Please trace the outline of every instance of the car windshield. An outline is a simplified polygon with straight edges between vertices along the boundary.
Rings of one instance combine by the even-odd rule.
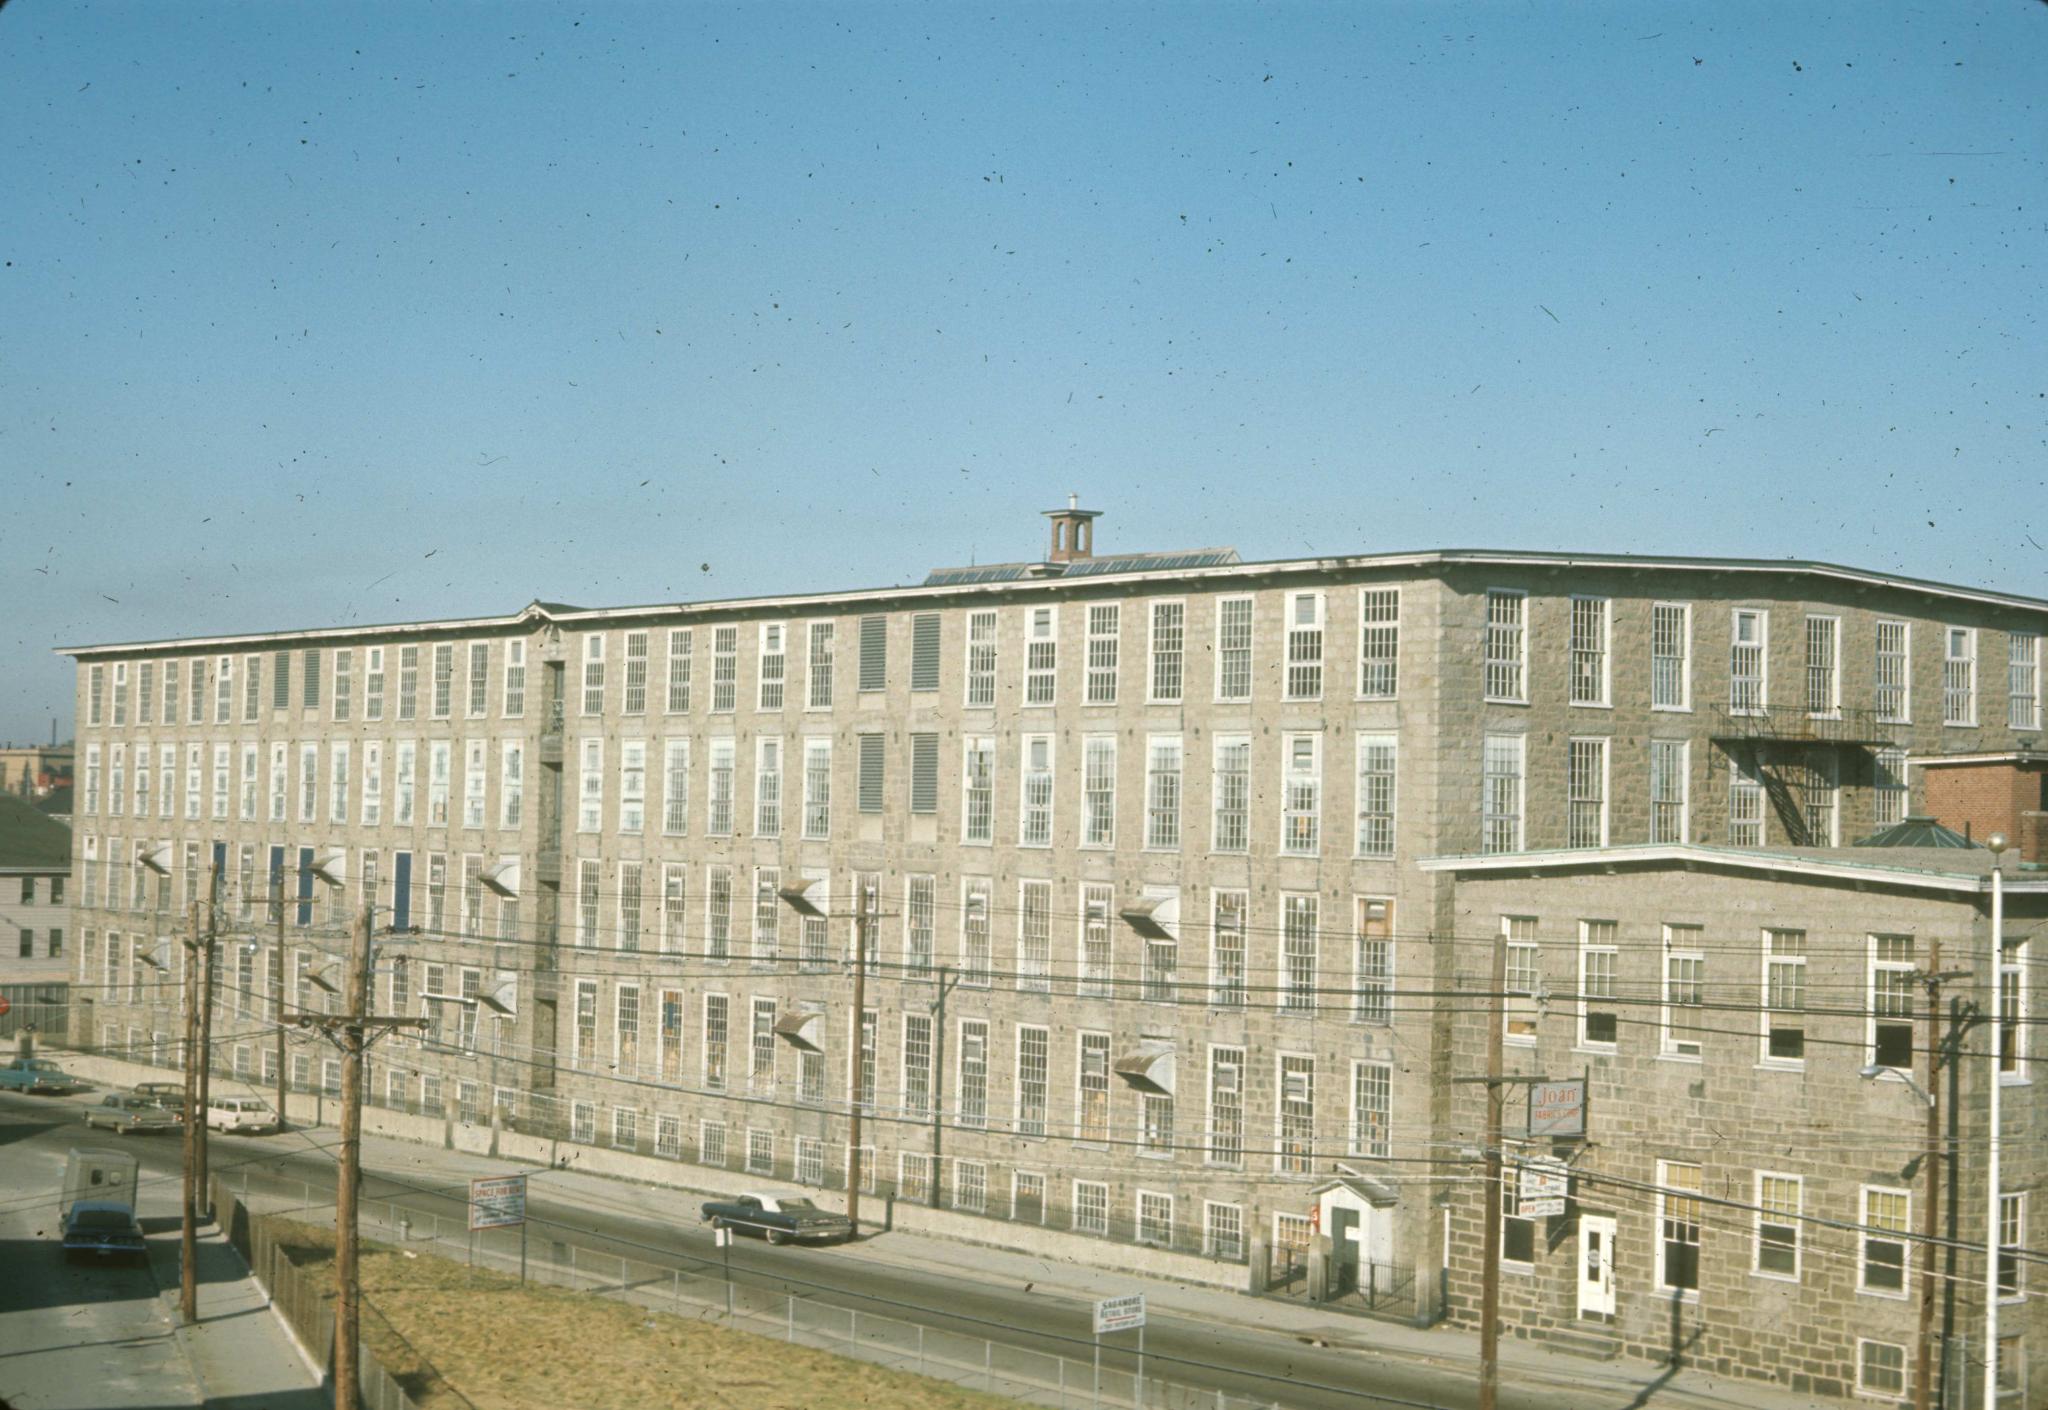
[[[130,1224],[129,1216],[118,1210],[96,1209],[79,1210],[74,1219],[74,1226],[82,1229],[126,1231]]]

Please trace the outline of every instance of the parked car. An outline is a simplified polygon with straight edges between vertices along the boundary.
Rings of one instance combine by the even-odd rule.
[[[138,1083],[129,1090],[134,1095],[147,1098],[166,1110],[173,1111],[182,1122],[185,1105],[185,1085],[181,1082],[153,1082]]]
[[[279,1130],[278,1116],[268,1102],[258,1097],[246,1096],[216,1095],[211,1097],[206,1112],[206,1124],[211,1129],[225,1132],[244,1133]]]
[[[81,1118],[88,1128],[104,1127],[120,1134],[142,1131],[176,1129],[182,1126],[181,1119],[151,1098],[130,1093],[113,1093],[105,1096],[99,1104],[84,1107]]]
[[[110,1200],[79,1200],[70,1205],[64,1215],[62,1246],[68,1260],[90,1253],[102,1259],[128,1258],[143,1259],[147,1253],[146,1241],[130,1205]]]
[[[819,1242],[852,1237],[853,1225],[846,1216],[819,1209],[809,1198],[748,1192],[729,1200],[705,1202],[702,1206],[702,1218],[716,1228],[728,1227],[760,1233],[773,1245],[790,1241]]]
[[[35,1057],[23,1058],[17,1057],[0,1065],[0,1090],[13,1090],[48,1095],[66,1095],[87,1089],[86,1084],[68,1074],[55,1061]]]

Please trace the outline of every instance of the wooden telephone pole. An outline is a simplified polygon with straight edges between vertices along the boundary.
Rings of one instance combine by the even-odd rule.
[[[181,1246],[180,1316],[187,1326],[197,1321],[196,1238],[196,1180],[198,1140],[205,1116],[198,1104],[197,1056],[199,1024],[197,1006],[200,929],[198,904],[194,902],[188,910],[185,977],[184,1102],[184,1129]]]
[[[848,1172],[848,1217],[852,1227],[851,1236],[857,1239],[860,1225],[859,1204],[862,1170],[862,1079],[866,1055],[865,986],[871,918],[870,909],[874,899],[870,888],[863,887],[856,899],[855,932],[855,963],[852,1002],[852,1057],[849,1080],[850,1150]]]
[[[369,1012],[370,989],[372,906],[366,901],[353,925],[345,983],[346,1014],[329,1016],[301,1014],[294,1019],[298,1026],[319,1029],[342,1050],[341,1134],[336,1199],[337,1306],[332,1353],[336,1410],[357,1410],[360,1345],[359,1233],[357,1203],[361,1172],[360,1143],[363,1056],[375,1039],[396,1028],[425,1028],[426,1019],[374,1015]]]

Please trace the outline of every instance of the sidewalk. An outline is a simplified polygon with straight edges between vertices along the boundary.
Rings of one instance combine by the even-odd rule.
[[[198,1321],[186,1328],[179,1321],[180,1277],[178,1231],[151,1237],[151,1257],[164,1316],[171,1325],[200,1396],[196,1403],[210,1410],[326,1410],[328,1402],[316,1364],[275,1312],[238,1254],[214,1225],[205,1225],[197,1238]]]

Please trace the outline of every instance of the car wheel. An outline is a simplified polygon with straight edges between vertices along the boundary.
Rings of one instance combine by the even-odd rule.
[[[721,1216],[709,1216],[709,1223],[712,1229],[717,1230],[722,1230],[727,1227],[726,1222]]]
[[[766,1241],[772,1245],[780,1245],[787,1241],[789,1235],[784,1231],[770,1228],[766,1233]]]

